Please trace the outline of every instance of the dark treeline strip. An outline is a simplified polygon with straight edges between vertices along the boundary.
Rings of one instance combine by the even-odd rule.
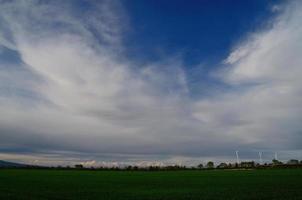
[[[86,167],[81,164],[78,164],[72,167],[68,166],[58,166],[54,167],[38,166],[31,165],[17,166],[0,166],[0,169],[42,169],[65,170],[81,170],[114,171],[165,171],[188,170],[229,170],[234,170],[239,169],[237,170],[254,169],[275,169],[302,168],[302,161],[291,159],[287,163],[283,163],[277,160],[273,160],[272,163],[266,163],[262,164],[256,163],[252,161],[237,163],[221,163],[216,166],[215,167],[214,162],[209,162],[204,166],[201,164],[195,167],[191,167],[175,165],[167,166],[146,166],[144,167],[132,165],[121,167],[106,167],[102,166],[98,167]]]

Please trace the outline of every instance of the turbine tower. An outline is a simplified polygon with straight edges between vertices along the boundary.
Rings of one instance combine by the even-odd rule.
[[[237,164],[239,164],[239,153],[238,155],[239,151],[236,151],[236,154]]]
[[[262,164],[262,152],[259,152],[259,163]]]

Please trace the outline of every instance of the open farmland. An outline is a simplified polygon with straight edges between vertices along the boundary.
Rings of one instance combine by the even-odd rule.
[[[283,169],[261,170],[211,170],[195,171],[191,170],[183,171],[97,171],[75,170],[45,170],[23,169],[2,169],[0,172],[0,199],[106,199],[174,199],[244,199],[302,199],[302,169]]]

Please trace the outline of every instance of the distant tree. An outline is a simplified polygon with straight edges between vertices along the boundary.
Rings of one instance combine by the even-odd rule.
[[[210,168],[214,168],[214,162],[210,161],[209,161],[206,166],[206,167],[212,169]]]
[[[274,159],[272,161],[273,166],[274,165],[279,165],[283,164],[281,161]]]
[[[148,165],[148,170],[151,171],[155,170],[154,166],[150,165],[149,167]]]
[[[220,169],[227,168],[228,168],[228,165],[225,163],[221,163],[216,167]]]
[[[240,167],[245,168],[254,168],[255,166],[255,162],[253,161],[245,161],[247,162],[242,162],[240,163]]]
[[[197,167],[200,169],[202,169],[203,168],[203,164],[199,164]]]
[[[82,164],[77,164],[76,163],[75,168],[80,169],[84,168]]]
[[[295,159],[292,159],[288,161],[287,164],[291,165],[295,165],[299,164],[299,161]]]
[[[302,160],[301,159],[300,164],[302,164]]]

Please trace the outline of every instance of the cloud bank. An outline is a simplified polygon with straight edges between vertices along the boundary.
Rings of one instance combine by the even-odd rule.
[[[302,59],[300,55],[302,48],[301,3],[297,1],[289,2],[277,11],[281,13],[273,20],[270,28],[253,33],[235,46],[220,71],[213,71],[212,78],[224,82],[230,89],[199,98],[192,98],[187,81],[190,77],[185,73],[181,59],[170,58],[138,66],[134,60],[129,60],[125,55],[127,48],[123,43],[130,25],[125,11],[119,2],[102,1],[87,5],[90,9],[79,12],[71,1],[22,1],[1,1],[0,12],[0,36],[1,54],[11,52],[0,60],[0,151],[4,153],[17,153],[61,155],[79,154],[92,160],[99,155],[124,155],[115,157],[120,160],[143,160],[150,156],[155,159],[171,159],[180,155],[188,157],[215,157],[232,155],[234,150],[241,149],[276,151],[287,150],[298,150],[302,148],[301,125],[302,80]],[[10,56],[13,61],[8,62]]]

